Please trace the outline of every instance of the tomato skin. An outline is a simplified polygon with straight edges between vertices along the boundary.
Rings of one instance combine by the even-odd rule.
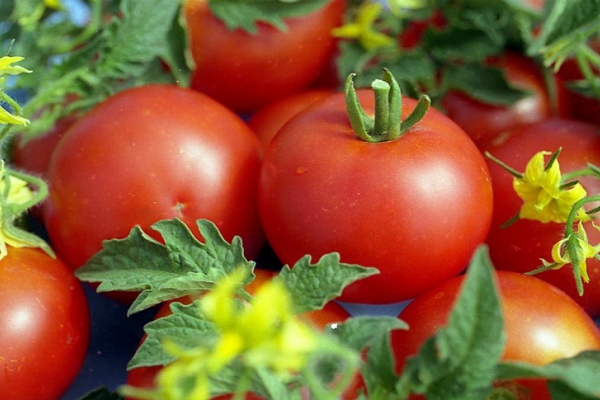
[[[491,227],[486,242],[489,246],[490,258],[497,269],[515,271],[524,273],[541,266],[540,258],[551,261],[551,248],[564,234],[564,225],[556,223],[543,224],[537,221],[519,220],[505,229],[500,226],[519,212],[522,202],[512,188],[513,176],[491,160],[487,160],[494,192],[494,213]],[[536,153],[543,150],[553,152],[562,147],[561,153],[558,160],[563,173],[584,169],[587,163],[600,165],[600,127],[584,122],[562,119],[550,119],[541,122],[509,130],[495,141],[487,141],[481,145],[483,151],[487,151],[513,168],[522,172],[530,158]],[[575,299],[589,314],[595,317],[600,316],[600,261],[591,258],[587,262],[590,282],[584,285],[584,295],[580,297],[577,292],[571,266],[566,266],[558,270],[551,270],[535,275],[555,285]],[[584,177],[580,180],[589,195],[600,193],[600,182],[597,178]],[[600,232],[593,228],[589,222],[584,224],[590,243],[600,243]]]
[[[497,271],[496,276],[501,296],[501,304],[505,325],[506,343],[502,358],[506,361],[521,361],[537,365],[544,365],[561,358],[571,357],[583,351],[600,349],[600,331],[588,314],[564,292],[537,278],[510,271]],[[449,316],[465,276],[459,276],[445,282],[418,297],[401,312],[399,317],[411,327],[407,330],[397,330],[392,332],[391,341],[396,361],[396,370],[399,375],[403,371],[407,357],[415,355],[423,343],[439,329],[447,324]],[[530,399],[535,400],[550,399],[547,389],[541,380],[524,380],[520,383],[532,390]]]
[[[512,127],[535,122],[556,116],[565,117],[569,114],[568,96],[557,79],[557,103],[556,110],[553,109],[551,100],[540,68],[531,60],[519,54],[509,52],[493,63],[505,71],[507,81],[518,88],[531,92],[531,95],[514,103],[510,106],[502,106],[487,104],[458,91],[450,91],[442,100],[442,107],[448,116],[466,131],[473,139],[477,143],[488,137],[493,137]]]
[[[313,104],[329,95],[335,93],[333,90],[324,88],[314,88],[289,95],[275,101],[261,108],[251,115],[247,122],[250,127],[255,133],[265,149],[283,125],[293,117]]]
[[[237,115],[203,94],[188,89],[165,85],[150,85],[126,90],[118,93],[93,109],[69,129],[56,148],[49,166],[49,196],[44,208],[44,221],[52,243],[70,266],[77,268],[100,249],[103,239],[124,238],[136,224],[158,240],[157,233],[148,229],[150,225],[162,219],[180,218],[197,234],[196,219],[203,218],[213,220],[227,241],[238,235],[242,237],[247,256],[251,258],[257,255],[264,241],[256,206],[256,188],[262,153],[255,135]]]
[[[344,11],[346,7],[345,0],[332,0],[322,8],[305,16],[286,19],[287,31],[281,31],[273,26],[263,22],[257,22],[258,32],[251,34],[241,29],[229,30],[224,23],[216,18],[209,9],[207,0],[186,0],[184,7],[184,14],[188,28],[191,54],[195,64],[192,77],[191,87],[211,96],[237,112],[250,112],[276,99],[307,87],[317,79],[323,70],[327,68],[331,56],[335,50],[336,39],[332,37],[331,30],[342,24]]]
[[[67,266],[58,259],[53,259],[41,250],[29,248],[9,248],[7,256],[0,261],[0,303],[2,307],[0,314],[0,364],[2,371],[0,378],[0,398],[7,400],[56,400],[65,392],[76,377],[83,364],[89,343],[90,329],[90,321],[87,300],[80,283]]]
[[[340,301],[376,304],[392,303],[408,299],[463,270],[477,245],[483,242],[489,226],[492,211],[492,192],[486,165],[479,152],[467,135],[444,115],[432,109],[421,122],[397,141],[369,144],[357,138],[349,123],[345,109],[344,95],[340,93],[328,97],[290,120],[279,132],[266,151],[259,186],[259,210],[269,243],[284,264],[292,265],[306,253],[317,259],[326,253],[340,252],[342,262],[378,267],[382,273],[352,284],[343,291]],[[367,113],[373,113],[373,93],[369,90],[358,90],[358,96]],[[414,108],[416,100],[407,98],[403,102],[403,118]]]
[[[302,314],[303,319],[317,328],[323,330],[329,325],[345,321],[350,315],[343,307],[333,301],[326,304],[323,309],[309,312]],[[128,373],[127,380],[127,384],[135,387],[144,388],[153,388],[156,376],[162,368],[162,366],[155,366],[151,367],[141,367],[133,369]],[[250,284],[246,286],[246,291],[251,294],[255,294],[257,289],[276,275],[275,271],[257,268],[254,271],[256,277]],[[364,384],[360,379],[357,378],[344,397],[345,400],[349,400],[354,399],[357,392]],[[159,309],[155,317],[155,319],[172,314],[168,303],[164,303]],[[262,400],[263,398],[253,393],[249,393],[245,396],[247,400]],[[194,300],[189,296],[179,300],[185,304],[191,303]],[[221,400],[233,398],[231,395],[223,395],[214,398]]]

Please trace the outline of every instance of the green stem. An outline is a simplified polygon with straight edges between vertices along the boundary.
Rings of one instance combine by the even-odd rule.
[[[346,107],[349,120],[352,127],[358,137],[367,142],[379,142],[390,141],[398,139],[417,123],[424,118],[431,104],[431,99],[425,95],[421,96],[416,107],[406,119],[402,122],[402,95],[399,85],[389,70],[384,68],[382,79],[373,80],[372,87],[375,98],[375,104],[374,117],[367,115],[359,102],[353,80],[356,74],[350,74],[347,79],[345,85]]]

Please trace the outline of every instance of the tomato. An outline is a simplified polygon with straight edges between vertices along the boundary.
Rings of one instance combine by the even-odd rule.
[[[505,229],[500,226],[519,212],[522,202],[512,188],[513,176],[494,162],[488,159],[488,165],[492,179],[494,194],[494,214],[487,241],[491,259],[497,269],[527,272],[541,266],[540,257],[551,261],[551,248],[564,234],[564,224],[550,222],[545,224],[537,221],[519,220]],[[524,171],[526,164],[533,155],[542,150],[553,152],[562,147],[558,161],[563,173],[585,168],[588,162],[600,166],[600,127],[584,122],[561,119],[550,119],[538,123],[509,130],[496,141],[489,141],[482,144],[482,148],[518,171]],[[590,276],[590,283],[584,286],[585,291],[582,297],[577,294],[572,268],[568,266],[558,270],[550,270],[536,275],[541,279],[545,280],[555,285],[570,295],[593,316],[600,316],[600,261],[593,259],[588,261],[588,272]],[[597,178],[585,177],[580,181],[589,194],[600,194],[600,182]],[[590,223],[584,223],[590,242],[594,244],[600,242],[600,232],[593,228]]]
[[[342,23],[345,10],[345,0],[332,0],[323,7],[307,15],[284,19],[288,29],[282,30],[264,22],[257,22],[257,32],[253,34],[241,29],[228,29],[224,23],[213,15],[209,8],[207,0],[187,0],[183,9],[189,33],[190,50],[195,66],[193,73],[191,87],[205,93],[238,112],[250,112],[276,99],[307,87],[317,79],[323,70],[327,68],[335,48],[335,41],[330,31]]]
[[[329,325],[345,321],[350,315],[342,306],[333,301],[326,304],[323,309],[309,312],[302,314],[302,318],[309,323],[313,324],[317,329],[324,329]],[[133,369],[128,373],[127,380],[127,384],[135,387],[146,388],[153,388],[156,376],[163,366],[154,366],[152,367],[141,367]],[[256,268],[254,271],[256,276],[254,280],[246,288],[247,292],[253,295],[260,286],[275,276],[276,272],[269,270]],[[348,391],[347,400],[352,399],[362,385],[362,381],[356,380]],[[163,317],[171,314],[169,303],[165,303],[159,310],[155,318]],[[247,400],[258,400],[263,398],[250,392],[246,397]],[[192,298],[189,296],[181,300],[184,304],[192,302]],[[230,399],[231,395],[225,395],[214,398],[217,399]]]
[[[150,225],[162,219],[180,218],[199,236],[195,221],[201,218],[213,221],[227,241],[238,235],[242,237],[247,257],[252,258],[258,254],[264,241],[256,206],[256,188],[262,154],[258,140],[241,118],[205,95],[185,88],[166,85],[149,85],[122,91],[95,107],[68,130],[54,151],[49,167],[49,196],[44,208],[44,222],[53,245],[71,267],[78,268],[102,247],[102,240],[125,237],[136,224],[156,239],[157,234],[149,229]]]
[[[54,259],[41,250],[30,248],[9,248],[7,256],[0,261],[0,327],[0,365],[2,372],[0,376],[0,398],[7,400],[56,400],[65,392],[76,377],[83,364],[89,343],[90,323],[87,301],[80,283],[74,276],[70,268],[58,259]]]
[[[284,264],[292,265],[306,253],[317,259],[326,253],[340,252],[342,262],[377,267],[381,273],[352,284],[343,291],[340,301],[377,304],[392,303],[412,298],[432,286],[458,274],[465,268],[475,248],[485,239],[492,215],[492,192],[486,165],[476,146],[459,127],[435,109],[430,109],[425,117],[398,140],[376,143],[359,140],[348,121],[343,92],[329,96],[290,120],[279,132],[266,150],[259,186],[259,211],[268,240],[274,251]],[[374,105],[373,92],[364,89],[356,91],[367,114],[372,114]],[[404,98],[403,119],[415,106],[415,99]]]
[[[582,308],[563,292],[551,285],[537,278],[510,271],[497,271],[496,276],[501,298],[501,306],[505,324],[506,342],[502,358],[506,361],[521,361],[536,365],[544,365],[561,358],[572,357],[585,350],[600,349],[600,331],[593,321]],[[448,318],[464,279],[464,275],[449,280],[418,297],[401,312],[399,317],[409,325],[409,330],[396,330],[392,332],[391,341],[396,361],[396,370],[399,375],[403,371],[407,357],[415,355],[422,344],[440,328],[447,324]],[[549,395],[543,381],[522,381],[531,391],[531,400],[550,399]]]
[[[322,88],[317,88],[313,89],[308,89],[285,97],[277,100],[263,107],[251,115],[247,122],[250,127],[255,132],[264,148],[268,145],[279,130],[287,121],[297,114],[323,98],[335,92],[333,90]]]
[[[69,116],[59,120],[49,131],[39,136],[34,137],[28,140],[24,140],[22,136],[18,136],[13,142],[11,163],[18,168],[42,177],[46,177],[49,163],[52,153],[58,142],[65,132],[77,119],[75,116]]]
[[[482,102],[462,92],[454,90],[447,93],[442,100],[442,107],[448,116],[466,131],[476,143],[487,137],[493,137],[510,128],[521,125],[543,120],[555,116],[567,116],[569,112],[568,98],[561,83],[556,80],[557,92],[557,101],[555,107],[547,88],[541,68],[533,61],[519,54],[508,52],[499,60],[495,64],[505,72],[508,83],[520,89],[530,92],[528,96],[509,106],[495,105]]]

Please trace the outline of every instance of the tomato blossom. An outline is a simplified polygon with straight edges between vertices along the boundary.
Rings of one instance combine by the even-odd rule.
[[[550,222],[565,223],[574,203],[586,196],[586,191],[579,182],[564,188],[561,182],[561,173],[558,161],[554,159],[546,166],[543,159],[549,152],[543,151],[535,154],[527,164],[524,174],[514,177],[513,184],[514,190],[523,201],[519,214],[520,218],[540,221],[544,223]],[[579,209],[577,220],[590,220],[583,209]]]
[[[216,341],[191,349],[185,349],[168,342],[164,344],[166,350],[177,358],[174,362],[161,370],[157,377],[158,389],[149,393],[137,392],[134,387],[132,393],[145,396],[150,399],[182,400],[187,399],[201,400],[210,398],[210,378],[216,375],[227,365],[236,359],[248,368],[268,368],[284,380],[291,377],[305,366],[309,354],[316,348],[318,337],[311,327],[295,317],[291,299],[283,283],[276,280],[264,284],[257,290],[256,295],[248,304],[244,304],[238,299],[236,292],[242,285],[247,272],[240,269],[222,279],[211,292],[207,293],[200,301],[200,313],[208,320],[213,322],[218,333]]]
[[[562,239],[555,244],[552,249],[552,263],[545,260],[541,260],[545,267],[552,269],[558,269],[566,265],[571,264],[577,269],[581,277],[584,282],[589,282],[586,259],[597,258],[600,251],[600,244],[594,246],[589,243],[587,234],[581,221],[579,221],[577,231]],[[598,230],[600,229],[596,224],[591,225]]]
[[[364,2],[360,7],[357,13],[355,22],[351,22],[333,30],[332,33],[336,38],[357,39],[361,46],[368,51],[393,46],[396,42],[394,39],[376,30],[373,25],[383,10],[383,4],[372,2]]]
[[[43,2],[46,7],[59,10],[60,9],[62,9],[62,4],[60,0],[44,0]]]
[[[11,174],[7,174],[3,163],[0,159],[0,189],[2,192],[0,203],[0,259],[4,258],[7,254],[7,245],[14,247],[28,247],[32,244],[19,234],[21,230],[15,230],[11,223],[5,223],[14,219],[14,208],[20,208],[21,205],[31,203],[35,198],[35,194],[29,187],[28,182]]]
[[[0,57],[0,84],[3,83],[6,75],[17,75],[23,73],[29,73],[30,71],[20,66],[12,64],[22,61],[23,57],[11,56]],[[29,123],[29,120],[20,116],[12,114],[2,107],[0,107],[0,124],[25,125]],[[0,90],[0,102],[4,101],[10,104],[14,109],[15,103],[7,94]]]

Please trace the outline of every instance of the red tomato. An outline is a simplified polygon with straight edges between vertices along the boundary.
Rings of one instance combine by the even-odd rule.
[[[335,302],[328,302],[323,309],[309,312],[302,314],[302,318],[315,326],[319,329],[323,329],[332,324],[345,321],[351,315],[341,306]],[[129,372],[127,379],[127,384],[135,387],[144,388],[153,388],[156,376],[163,366],[155,366],[153,367],[141,367],[133,369]],[[274,277],[276,273],[273,271],[262,269],[254,269],[256,279],[245,288],[250,294],[254,294],[259,287],[266,282]],[[347,400],[353,399],[359,388],[362,387],[362,381],[357,380],[353,386],[348,391]],[[168,302],[159,309],[155,318],[163,317],[172,314]],[[259,400],[263,398],[250,392],[246,397],[247,400]],[[230,394],[214,398],[222,400],[231,398]],[[193,301],[191,297],[187,297],[182,300],[183,303],[189,303]]]
[[[398,140],[378,143],[368,143],[357,138],[349,123],[345,107],[344,93],[328,97],[290,120],[279,132],[266,151],[259,187],[259,207],[263,224],[270,244],[283,263],[291,265],[307,253],[316,259],[327,253],[340,252],[342,262],[377,267],[381,273],[352,284],[346,288],[340,299],[347,302],[378,304],[397,302],[411,298],[462,271],[467,264],[474,250],[486,237],[492,211],[491,185],[485,162],[474,144],[459,127],[438,111],[431,109],[423,119]],[[358,95],[367,114],[373,114],[374,96],[370,90],[358,90]],[[415,106],[415,99],[404,98],[403,119]]]
[[[277,100],[263,107],[253,114],[248,120],[248,124],[255,132],[264,148],[270,143],[272,139],[283,125],[294,116],[325,97],[334,93],[334,91],[329,89],[310,89],[293,94]]]
[[[65,132],[78,118],[71,116],[58,120],[53,128],[47,132],[39,136],[24,141],[21,136],[18,136],[13,143],[12,154],[12,164],[18,168],[41,177],[46,177],[49,163],[52,153],[58,142]]]
[[[492,179],[494,194],[494,213],[492,223],[487,240],[491,259],[497,269],[515,271],[524,273],[541,266],[540,258],[551,261],[551,248],[564,234],[564,224],[554,223],[542,223],[537,221],[519,220],[505,229],[500,226],[517,214],[523,202],[512,189],[513,176],[494,162],[488,159],[488,165]],[[534,154],[542,150],[553,152],[562,146],[562,151],[558,159],[562,173],[583,169],[588,162],[600,166],[600,127],[583,122],[558,119],[552,119],[531,125],[520,127],[508,131],[497,140],[483,143],[482,148],[518,171],[523,172],[527,163]],[[591,281],[584,286],[585,291],[583,297],[578,296],[571,266],[566,266],[559,270],[549,270],[536,276],[555,285],[567,293],[579,303],[593,316],[600,316],[600,261],[593,259],[588,261],[588,270]],[[587,177],[580,181],[589,194],[600,194],[600,180]],[[600,232],[593,228],[590,223],[584,223],[590,242],[595,244],[600,242]]]
[[[493,137],[510,128],[521,125],[543,120],[553,116],[566,116],[569,111],[567,97],[561,84],[557,80],[557,107],[553,109],[552,102],[540,67],[536,65],[534,61],[516,53],[508,53],[496,63],[504,70],[508,82],[520,89],[531,92],[529,96],[516,102],[509,106],[492,105],[470,97],[465,93],[457,91],[450,91],[442,100],[442,106],[448,116],[466,131],[476,143],[488,137]]]
[[[305,16],[286,19],[287,30],[282,31],[269,24],[262,22],[257,22],[258,32],[251,34],[241,29],[231,30],[210,11],[207,0],[187,0],[183,9],[188,29],[191,53],[195,64],[191,87],[205,93],[238,112],[247,112],[255,110],[278,98],[292,93],[308,86],[319,77],[320,73],[326,68],[335,49],[335,40],[330,33],[332,29],[342,24],[345,10],[345,0],[332,0],[320,9]]]
[[[70,266],[78,268],[100,249],[102,240],[127,236],[131,228],[138,225],[150,235],[159,236],[148,227],[161,219],[181,218],[197,234],[196,220],[202,218],[214,221],[227,241],[238,235],[242,237],[247,256],[251,258],[257,255],[264,241],[256,206],[256,188],[261,159],[260,146],[254,134],[238,116],[205,95],[185,88],[163,85],[150,85],[122,91],[94,108],[67,132],[55,150],[49,168],[50,193],[44,209],[44,219],[51,241]]]
[[[54,400],[60,398],[74,380],[82,366],[88,348],[90,329],[89,313],[86,298],[80,283],[73,275],[72,271],[58,259],[53,259],[41,250],[29,248],[9,248],[8,255],[0,261],[0,303],[2,307],[0,314],[0,365],[2,372],[0,376],[0,398],[7,400]]]
[[[544,365],[561,358],[572,357],[585,350],[600,349],[600,331],[591,318],[571,298],[555,287],[537,278],[509,271],[497,271],[497,280],[501,295],[501,303],[507,339],[502,359],[508,361],[521,361],[537,365]],[[450,280],[419,296],[402,311],[398,317],[409,324],[409,330],[397,330],[392,332],[391,341],[396,360],[396,370],[399,375],[403,371],[407,357],[415,355],[422,344],[440,328],[447,324],[448,318],[465,276],[460,276]],[[522,381],[521,383],[531,390],[531,400],[550,399],[545,383],[541,381]]]

